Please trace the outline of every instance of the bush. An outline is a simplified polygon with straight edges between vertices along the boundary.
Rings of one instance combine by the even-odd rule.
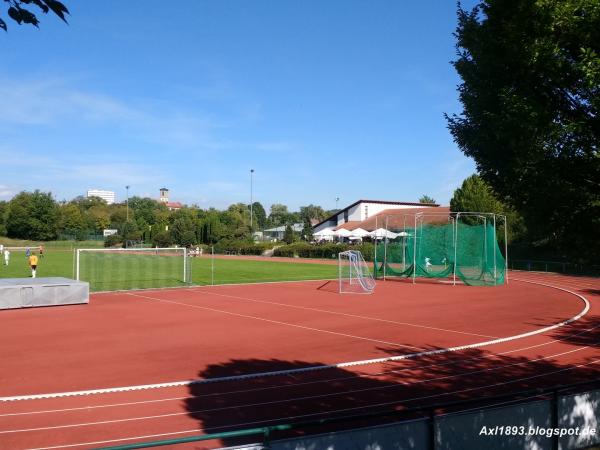
[[[285,257],[316,258],[323,259],[333,259],[337,258],[339,253],[348,250],[357,250],[361,252],[366,261],[372,261],[374,256],[374,246],[370,243],[365,243],[357,245],[341,243],[319,244],[312,244],[301,242],[291,244],[279,247],[275,249],[274,256]]]
[[[104,247],[109,247],[122,246],[124,240],[122,236],[117,234],[112,234],[114,235],[107,236],[104,241]]]
[[[274,244],[269,242],[259,243],[255,243],[251,241],[229,240],[221,240],[214,245],[215,253],[224,254],[222,253],[232,252],[243,255],[262,255],[266,251],[272,248]]]
[[[153,236],[152,241],[152,245],[155,247],[160,247],[162,248],[169,247],[173,244],[173,240],[169,231],[163,231]]]

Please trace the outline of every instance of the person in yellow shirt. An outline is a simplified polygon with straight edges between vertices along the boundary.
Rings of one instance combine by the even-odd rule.
[[[38,262],[38,257],[34,254],[36,253],[32,253],[29,257],[28,260],[30,268],[31,268],[32,278],[36,278],[36,273]]]

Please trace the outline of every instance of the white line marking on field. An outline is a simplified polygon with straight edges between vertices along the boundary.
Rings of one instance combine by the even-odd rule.
[[[189,385],[243,380],[261,377],[288,375],[295,373],[340,368],[402,360],[447,353],[493,345],[533,336],[556,329],[578,320],[590,310],[590,303],[584,296],[567,289],[539,282],[517,279],[513,280],[557,289],[571,294],[579,298],[586,305],[581,312],[571,318],[556,324],[533,331],[507,337],[471,344],[390,357],[362,360],[324,365],[320,365],[288,370],[230,376],[210,379],[190,380],[144,385],[64,392],[15,396],[0,397],[0,402],[53,398],[83,395],[101,394],[180,386],[189,386]],[[136,294],[128,294],[143,297]],[[149,297],[153,300],[162,300],[156,299]],[[267,319],[258,318],[267,321]]]

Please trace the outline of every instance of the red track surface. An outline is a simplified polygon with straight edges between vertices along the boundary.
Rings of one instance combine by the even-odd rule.
[[[478,399],[497,394],[596,378],[600,375],[600,279],[514,272],[509,286],[485,288],[428,283],[379,282],[375,295],[337,295],[335,283],[314,282],[229,286],[92,295],[91,305],[0,311],[0,397],[47,394],[86,390],[134,387],[127,391],[0,402],[0,449],[65,448],[81,449],[239,429],[272,423],[321,418],[342,413],[409,408],[458,399]],[[135,390],[135,386],[279,371],[401,355],[472,344],[538,331],[576,316],[586,307],[583,300],[572,293],[515,279],[548,284],[584,295],[591,305],[587,315],[567,325],[509,341],[399,360],[256,378]],[[197,443],[176,448],[205,448],[211,445]]]

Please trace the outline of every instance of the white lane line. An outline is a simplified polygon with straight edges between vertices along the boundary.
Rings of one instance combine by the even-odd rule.
[[[312,331],[355,339],[389,345],[396,347],[407,348],[419,350],[422,348],[403,344],[360,336],[337,332],[285,322],[262,317],[237,313],[230,311],[213,308],[171,300],[130,293],[129,295],[163,303],[175,304],[181,306],[215,312],[227,315],[255,320],[307,330]]]
[[[52,450],[57,449],[79,447],[84,446],[88,447],[94,445],[94,446],[120,442],[137,440],[152,439],[163,437],[187,434],[199,433],[201,430],[196,429],[192,430],[184,430],[176,432],[165,433],[148,435],[144,435],[124,438],[90,442],[72,444],[68,444],[56,446],[44,447],[31,448],[25,450]]]
[[[324,309],[300,306],[277,302],[255,299],[229,294],[221,294],[213,292],[205,292],[205,294],[223,297],[258,303],[262,303],[267,304],[317,312],[348,317],[357,318],[364,320],[368,320],[397,325],[403,325],[413,327],[459,334],[475,336],[487,338],[498,338],[498,336],[494,336],[467,332],[447,329],[423,325],[405,322],[395,321],[372,317],[339,312]]]
[[[375,378],[394,373],[400,373],[404,371],[417,369],[421,370],[436,367],[451,366],[460,363],[479,361],[531,349],[550,345],[554,343],[563,343],[563,341],[577,337],[599,328],[600,325],[598,325],[559,339],[555,339],[539,344],[519,348],[498,353],[492,353],[477,357],[467,358],[458,361],[454,361],[438,364],[428,364],[411,368],[394,369],[370,374],[357,374],[350,376],[325,379],[291,384],[268,386],[265,387],[208,393],[197,396],[188,396],[161,398],[156,399],[117,403],[98,405],[88,405],[84,406],[50,410],[41,410],[12,413],[0,414],[0,417],[58,413],[107,408],[124,407],[145,404],[159,403],[173,401],[179,401],[194,398],[205,398],[209,397],[230,395],[244,393],[242,394],[271,390],[278,390],[290,388],[296,388],[314,384],[330,383],[361,378]],[[582,348],[589,348],[588,345]]]
[[[296,369],[239,375],[209,379],[177,381],[165,383],[87,390],[53,393],[0,397],[0,402],[53,398],[82,395],[88,395],[132,391],[199,384],[229,381],[237,381],[261,377],[286,375],[311,371],[341,368],[395,361],[447,353],[493,345],[542,334],[561,327],[580,319],[590,310],[590,303],[584,296],[567,289],[543,283],[512,278],[514,280],[544,286],[564,291],[577,297],[586,305],[581,312],[569,319],[553,325],[529,332],[498,339],[471,344],[396,356],[323,365],[312,366]],[[183,304],[188,307],[194,305]],[[150,297],[153,300],[162,300]],[[267,321],[269,319],[260,319]]]

